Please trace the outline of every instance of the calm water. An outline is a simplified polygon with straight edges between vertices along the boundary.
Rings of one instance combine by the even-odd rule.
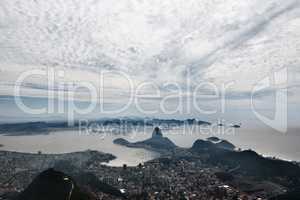
[[[152,132],[152,128],[141,131],[135,131],[124,134],[104,134],[80,135],[77,131],[73,130],[53,132],[47,135],[15,136],[0,136],[0,143],[4,145],[1,149],[22,152],[33,152],[35,153],[40,150],[45,153],[61,153],[79,151],[90,149],[114,154],[117,158],[109,163],[109,165],[116,166],[120,166],[125,163],[131,166],[136,165],[159,156],[157,153],[141,149],[128,148],[116,145],[112,141],[117,138],[122,137],[130,141],[139,141],[150,137]],[[168,137],[179,146],[184,147],[191,147],[195,140],[201,138],[203,139],[213,135],[228,140],[237,146],[243,149],[252,149],[262,154],[269,156],[275,156],[283,159],[300,161],[300,135],[299,129],[290,129],[288,134],[279,133],[267,128],[253,128],[245,127],[224,133],[218,133],[218,131],[204,130],[197,128],[186,127],[169,130],[163,130],[164,135]]]
[[[53,132],[47,135],[14,136],[0,136],[0,143],[4,145],[1,149],[4,150],[35,153],[40,150],[44,153],[64,153],[71,152],[89,150],[87,149],[102,151],[100,152],[110,153],[118,157],[116,159],[107,164],[109,165],[114,166],[121,166],[125,163],[130,166],[138,165],[140,162],[144,162],[159,156],[157,153],[149,151],[142,149],[138,149],[128,148],[113,144],[113,140],[122,136],[119,136],[108,134],[104,136],[102,135],[79,135],[77,131],[69,131],[65,131]]]

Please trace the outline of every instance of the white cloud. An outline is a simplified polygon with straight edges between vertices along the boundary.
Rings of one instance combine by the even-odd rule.
[[[0,94],[5,95],[12,95],[12,86],[20,73],[25,70],[35,68],[44,69],[48,66],[64,70],[67,75],[66,80],[74,81],[78,80],[91,82],[97,85],[98,70],[113,70],[122,71],[128,74],[135,85],[145,81],[153,81],[161,88],[166,81],[176,82],[186,89],[186,81],[190,81],[193,87],[203,81],[210,81],[219,85],[227,82],[236,81],[232,89],[232,98],[247,96],[256,82],[267,76],[274,70],[289,66],[292,79],[289,83],[290,87],[297,85],[299,78],[300,50],[300,8],[297,0],[245,0],[241,1],[231,0],[164,0],[153,0],[149,1],[131,0],[118,1],[114,0],[51,0],[47,1],[33,0],[0,0],[0,73],[1,83]],[[121,91],[124,98],[128,86],[117,77],[111,79],[106,87],[110,92],[111,99],[117,98]],[[29,84],[39,85],[46,90],[45,80],[29,80]],[[43,92],[34,88],[28,88],[23,90],[29,95],[36,95]]]

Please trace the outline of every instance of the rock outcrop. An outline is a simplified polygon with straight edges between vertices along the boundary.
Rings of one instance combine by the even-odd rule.
[[[122,138],[115,139],[113,143],[117,144],[133,148],[143,148],[152,150],[156,151],[165,150],[169,150],[173,149],[177,147],[171,140],[166,137],[163,137],[162,130],[157,127],[153,130],[152,137],[146,140],[132,143]]]

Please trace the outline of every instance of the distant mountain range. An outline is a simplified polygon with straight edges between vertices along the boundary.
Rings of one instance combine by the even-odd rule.
[[[41,121],[37,122],[15,123],[4,124],[0,124],[0,134],[46,134],[54,129],[77,128],[82,125],[86,126],[86,125],[94,125],[107,126],[120,127],[143,126],[153,126],[151,127],[158,126],[167,128],[185,125],[211,125],[211,123],[209,122],[193,119],[180,120],[174,119],[156,119],[158,118],[150,119],[147,118],[143,119],[133,119],[127,118],[125,119],[106,119],[89,121],[88,124],[85,122],[80,123],[80,121],[76,121],[71,127],[67,122],[43,122]]]

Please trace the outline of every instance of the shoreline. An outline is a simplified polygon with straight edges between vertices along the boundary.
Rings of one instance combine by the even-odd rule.
[[[96,149],[86,149],[84,150],[80,150],[61,152],[57,153],[49,152],[42,152],[43,155],[60,155],[77,153],[89,151],[96,151],[105,154],[110,154],[116,157],[110,161],[112,161],[119,158],[115,155],[111,153],[107,152],[100,151]],[[167,153],[163,150],[159,150],[151,147],[144,146],[146,147],[136,147],[138,146],[132,147],[123,145],[115,144],[125,148],[136,149],[143,149],[149,151],[158,155],[159,156],[143,162],[147,162],[155,159],[160,157],[165,153]],[[296,163],[300,163],[300,160],[295,160],[289,159],[285,157],[280,157],[276,155],[272,155],[259,152],[257,150],[253,149],[250,149],[257,153],[261,156],[265,158],[267,158],[285,161],[288,162]],[[37,152],[31,151],[25,151],[11,150],[5,149],[5,145],[1,144],[0,145],[0,153],[3,152],[9,152],[16,153],[33,155],[38,154],[38,150]],[[177,147],[180,149],[189,149],[186,147]],[[248,149],[241,149],[244,150],[250,150]]]
[[[261,190],[266,191],[265,196],[270,197],[274,195],[273,190],[276,190],[276,195],[285,194],[288,188],[295,189],[296,185],[288,185],[284,175],[280,175],[281,171],[285,173],[289,176],[300,173],[300,168],[296,164],[279,160],[275,160],[264,158],[254,152],[247,151],[243,152],[233,151],[225,151],[230,154],[223,158],[223,150],[219,153],[215,154],[217,160],[207,160],[206,153],[214,155],[214,150],[205,150],[201,140],[196,140],[192,148],[188,149],[176,147],[162,154],[158,157],[147,161],[140,165],[132,166],[112,166],[108,163],[116,158],[113,154],[90,150],[68,153],[56,154],[30,153],[26,153],[10,151],[0,151],[0,162],[4,163],[3,168],[0,172],[0,182],[3,185],[11,184],[11,190],[19,192],[25,189],[38,174],[50,168],[58,170],[82,180],[85,173],[92,173],[94,178],[101,181],[105,181],[117,188],[124,188],[124,182],[128,191],[129,195],[134,195],[136,190],[142,191],[139,185],[140,181],[148,182],[150,180],[148,176],[151,172],[154,179],[160,180],[164,177],[173,177],[173,181],[169,182],[176,188],[178,184],[184,185],[183,180],[187,180],[197,188],[199,180],[194,177],[200,174],[199,179],[205,182],[211,182],[216,191],[221,187],[229,191],[234,191],[238,194],[242,191],[249,194],[249,196],[259,196]],[[247,162],[248,158],[252,160],[257,160],[257,162],[269,163],[270,174],[260,174],[266,169],[260,169],[260,164],[258,171],[252,171],[251,167]],[[227,163],[227,159],[239,162],[241,166],[237,166],[231,162]],[[157,188],[149,186],[151,193],[156,194]],[[188,193],[201,195],[198,190],[192,190]],[[203,186],[204,190],[211,190],[203,184]],[[278,174],[284,179],[276,179]],[[246,184],[251,185],[248,187],[242,187]],[[163,178],[164,182],[170,180]],[[146,149],[157,150],[153,148],[148,148]],[[273,170],[273,167],[280,171]],[[263,181],[268,179],[268,182]],[[187,187],[188,190],[192,189]]]

